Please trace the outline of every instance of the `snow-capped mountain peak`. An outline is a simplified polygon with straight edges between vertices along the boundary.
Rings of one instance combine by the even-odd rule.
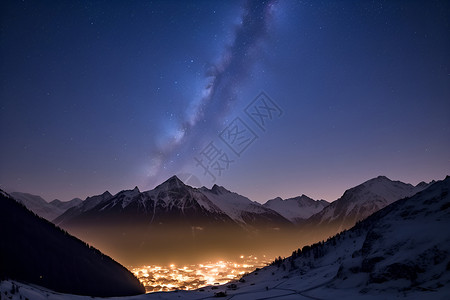
[[[220,194],[233,193],[224,187],[214,184],[211,189],[210,191],[217,195]],[[200,188],[202,189],[205,190],[209,190],[205,187]]]
[[[272,220],[276,223],[290,223],[285,218],[275,211],[269,208],[263,206],[263,205],[237,193],[232,192],[221,186],[215,185],[210,189],[203,187],[198,190],[203,194],[225,213],[238,223],[244,225],[249,225],[262,222],[263,218],[269,225]]]
[[[113,207],[119,204],[121,205],[122,209],[129,205],[135,197],[139,195],[140,191],[137,186],[134,189],[130,190],[124,190],[120,192],[113,197],[111,202],[109,202],[105,203],[105,206],[100,210],[104,210],[108,207]]]
[[[267,201],[264,206],[272,209],[276,211],[292,222],[297,223],[303,220],[308,218],[314,214],[319,212],[323,210],[329,203],[324,200],[314,200],[303,194],[300,196],[291,198],[283,200],[283,199],[279,197]]]
[[[178,188],[183,188],[187,186],[175,175],[174,175],[156,187],[155,186],[155,190],[170,190]]]
[[[398,181],[393,181],[385,176],[379,176],[363,183],[344,192],[343,196],[329,205],[321,211],[311,216],[306,222],[305,231],[310,231],[311,227],[316,228],[320,225],[322,229],[327,228],[327,236],[334,234],[342,230],[349,228],[359,221],[390,204],[400,199],[412,196],[430,185],[419,185],[415,186]]]

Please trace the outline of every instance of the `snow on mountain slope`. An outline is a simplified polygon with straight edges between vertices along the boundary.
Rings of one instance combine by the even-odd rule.
[[[411,196],[429,186],[423,183],[416,186],[398,181],[393,181],[384,176],[379,176],[346,191],[341,198],[333,202],[318,213],[313,215],[305,221],[304,228],[309,231],[312,227],[321,227],[321,229],[329,229],[331,235],[345,229],[349,228],[359,221],[365,218],[384,207],[400,199]]]
[[[258,219],[264,218],[264,221],[269,223],[272,222],[274,226],[282,224],[289,224],[289,221],[273,210],[265,207],[259,203],[251,200],[246,197],[230,191],[221,186],[214,185],[211,190],[205,187],[200,188],[199,191],[203,194],[225,213],[238,223],[245,225],[254,225],[254,223],[262,222],[263,221]]]
[[[81,214],[82,213],[87,211],[91,209],[100,203],[109,200],[113,196],[107,191],[106,190],[103,194],[90,197],[88,197],[78,205],[71,208],[67,210],[52,221],[54,224],[58,225],[65,221],[70,219]]]
[[[327,206],[329,205],[329,202],[322,200],[314,200],[304,195],[302,195],[297,197],[285,199],[278,197],[274,199],[269,200],[263,205],[266,207],[276,211],[280,214],[294,223],[297,223],[298,221],[306,219],[315,214],[323,210]]]
[[[195,199],[198,204],[204,209],[210,212],[217,213],[224,213],[223,211],[201,193],[196,189],[184,184],[177,176],[173,176],[166,181],[155,188],[154,190],[146,192],[150,197],[159,201],[163,201],[166,206],[170,208],[177,206],[185,207],[186,203],[185,204],[186,197],[181,197],[183,193]],[[174,201],[175,198],[179,201]]]
[[[123,209],[129,205],[133,200],[136,196],[140,194],[138,187],[136,187],[132,190],[125,190],[120,192],[113,197],[112,196],[111,201],[105,202],[102,203],[105,205],[100,208],[100,211],[113,207],[117,206],[115,205],[120,205],[122,209]]]
[[[134,203],[138,203],[142,210],[156,212],[157,208],[162,214],[162,211],[167,211],[178,210],[184,212],[195,207],[195,208],[213,213],[222,214],[224,213],[212,202],[196,189],[186,185],[175,176],[173,176],[163,183],[159,185],[152,190],[140,193],[137,187],[131,191],[123,191],[113,197],[101,210],[111,208],[115,206],[119,203],[123,209]]]
[[[83,212],[87,211],[91,209],[100,203],[101,203],[110,199],[114,196],[108,192],[110,191],[105,191],[103,194],[90,197],[87,197],[80,206],[77,207]]]

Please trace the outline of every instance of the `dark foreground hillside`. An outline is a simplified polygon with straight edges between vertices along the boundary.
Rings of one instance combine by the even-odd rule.
[[[124,267],[99,251],[67,233],[49,222],[37,216],[0,190],[0,278],[9,278],[42,286],[59,292],[83,295],[98,296],[122,296],[140,294],[146,292],[135,276]]]

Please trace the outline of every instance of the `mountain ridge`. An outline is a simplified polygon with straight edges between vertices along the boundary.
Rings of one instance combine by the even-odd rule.
[[[47,220],[52,221],[56,217],[62,214],[66,210],[81,203],[81,199],[75,198],[69,201],[64,202],[57,199],[50,202],[47,201],[40,196],[28,193],[14,192],[10,193],[14,198],[18,201],[25,205],[26,207]]]
[[[385,176],[378,176],[378,177],[370,179],[356,186],[345,191],[343,195],[338,199],[332,202],[321,211],[313,215],[301,223],[302,229],[305,233],[310,232],[318,233],[315,229],[319,229],[321,235],[326,238],[351,227],[359,221],[369,216],[379,210],[396,201],[406,197],[410,197],[426,188],[435,182],[424,184],[421,183],[415,186],[399,181],[395,181],[391,180]]]
[[[263,205],[276,211],[295,224],[300,222],[308,218],[314,214],[319,212],[331,203],[324,200],[315,200],[303,194],[300,196],[284,199],[279,197],[266,201]]]

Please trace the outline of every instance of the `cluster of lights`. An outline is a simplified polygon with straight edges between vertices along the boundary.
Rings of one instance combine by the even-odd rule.
[[[145,287],[147,292],[152,292],[178,290],[191,290],[200,288],[208,285],[223,284],[238,278],[244,274],[250,272],[259,267],[265,266],[268,262],[265,255],[262,260],[254,256],[240,256],[239,262],[223,261],[211,262],[200,264],[185,266],[178,266],[174,264],[167,266],[160,266],[154,265],[131,268],[131,270]]]

